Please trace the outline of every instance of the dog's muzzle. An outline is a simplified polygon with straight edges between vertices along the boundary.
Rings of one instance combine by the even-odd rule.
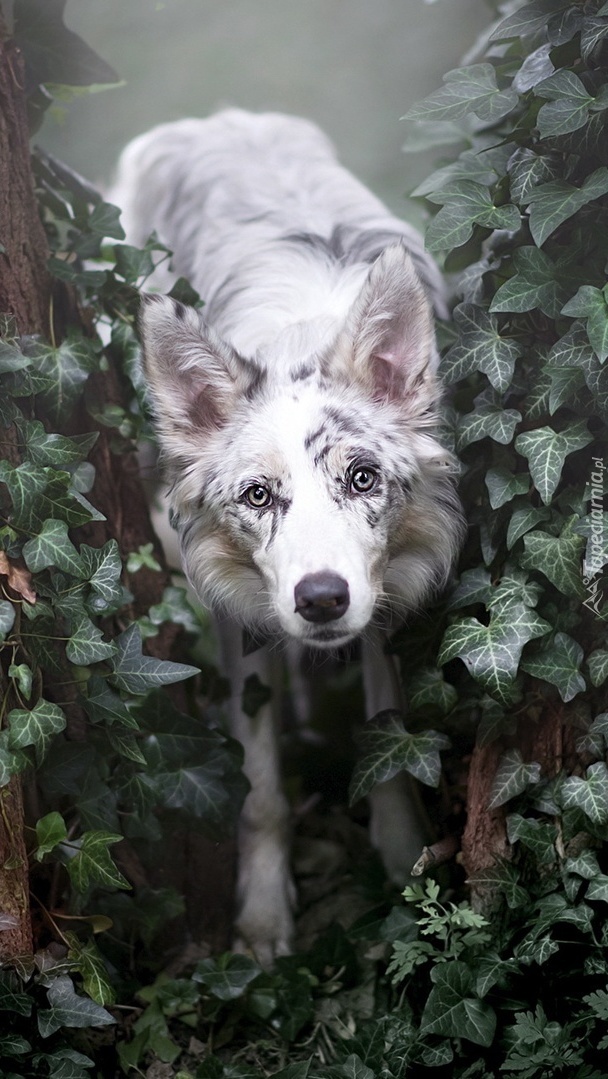
[[[323,623],[339,619],[347,611],[350,601],[348,583],[338,575],[327,572],[319,572],[304,576],[294,589],[295,612],[299,614],[307,621],[314,623]]]

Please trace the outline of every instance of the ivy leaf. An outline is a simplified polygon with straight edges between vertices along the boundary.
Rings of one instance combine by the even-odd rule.
[[[456,443],[457,449],[461,450],[467,446],[486,437],[500,444],[506,445],[512,441],[516,426],[522,420],[521,413],[514,409],[504,409],[494,404],[480,404],[474,411],[461,416],[458,423]]]
[[[74,842],[78,847],[77,853],[72,856],[67,863],[67,869],[73,885],[79,892],[84,893],[92,885],[101,885],[109,888],[130,889],[131,885],[119,871],[110,855],[108,847],[122,840],[122,835],[99,830],[92,830],[84,833],[80,840]]]
[[[231,1001],[241,997],[250,983],[260,976],[262,969],[255,960],[245,955],[227,953],[215,959],[205,959],[198,962],[192,976],[192,980],[203,985],[216,998],[223,1001]]]
[[[522,346],[516,341],[501,337],[498,328],[498,319],[480,306],[470,303],[464,303],[455,308],[454,317],[459,333],[458,341],[448,352],[443,360],[441,369],[444,380],[448,383],[457,381],[479,370],[486,374],[493,387],[501,391],[506,390],[512,381],[516,359],[522,354]]]
[[[493,781],[488,805],[489,809],[497,808],[505,804],[521,793],[530,785],[539,782],[541,765],[535,762],[525,764],[518,748],[505,751],[501,758]]]
[[[115,724],[121,727],[138,730],[139,724],[119,695],[109,688],[104,678],[93,676],[87,683],[88,696],[83,700],[83,705],[92,723],[102,723],[109,727]]]
[[[564,808],[575,807],[580,809],[596,824],[606,824],[608,820],[608,769],[603,761],[591,765],[587,770],[585,778],[570,776],[563,780],[561,787],[561,800]]]
[[[113,1016],[89,997],[82,996],[76,993],[71,978],[66,975],[54,979],[47,990],[49,1009],[38,1010],[38,1027],[41,1037],[46,1038],[53,1034],[62,1027],[78,1028],[103,1026],[116,1023]]]
[[[539,652],[523,659],[520,665],[524,671],[557,687],[563,701],[568,702],[586,689],[585,679],[580,672],[580,667],[583,656],[583,649],[573,638],[559,631],[552,641],[547,642]]]
[[[519,102],[518,94],[512,89],[500,90],[497,85],[495,69],[489,63],[481,63],[451,71],[444,76],[444,86],[407,111],[404,120],[433,120],[456,121],[465,119],[472,113],[485,122],[494,123],[513,110]]]
[[[456,609],[479,603],[484,603],[490,598],[492,591],[492,583],[490,573],[482,566],[463,571],[457,586],[449,598],[448,609]]]
[[[420,1028],[421,1033],[427,1035],[431,1034],[457,1038],[465,1038],[477,1045],[488,1046],[492,1044],[496,1028],[496,1014],[489,1004],[474,995],[474,975],[464,962],[451,961],[434,967],[432,973],[434,984],[423,1011]]]
[[[557,11],[570,6],[569,0],[532,0],[532,2],[521,6],[512,14],[501,20],[493,30],[490,39],[492,41],[531,36],[540,30],[544,30],[551,16]]]
[[[535,818],[527,817],[515,813],[508,816],[506,822],[508,839],[510,844],[519,842],[533,853],[538,862],[545,865],[550,864],[556,861],[556,842],[558,838],[556,828],[551,824],[543,823]]]
[[[122,586],[120,582],[122,571],[122,562],[118,545],[116,539],[110,539],[102,548],[94,548],[82,543],[80,547],[80,554],[84,569],[84,576],[96,593],[109,603],[114,603],[122,598]]]
[[[602,166],[588,176],[579,187],[563,180],[554,180],[536,187],[529,195],[530,213],[529,217],[530,231],[538,247],[542,246],[544,242],[558,227],[591,201],[595,200],[608,192],[608,168]]]
[[[51,702],[40,699],[32,709],[12,709],[8,716],[9,738],[9,745],[12,750],[21,749],[31,745],[35,747],[37,760],[40,762],[45,755],[49,744],[54,735],[65,729],[66,725],[65,714],[59,706]]]
[[[408,678],[408,709],[413,712],[429,708],[436,709],[444,715],[450,712],[457,702],[458,696],[456,688],[444,679],[443,671],[436,668],[427,668]]]
[[[608,677],[608,651],[602,649],[598,649],[589,654],[587,661],[589,669],[591,682],[593,686],[597,687],[603,684]]]
[[[514,474],[504,467],[489,468],[486,474],[485,481],[488,492],[491,507],[495,510],[510,502],[519,495],[527,495],[530,487],[530,476],[526,473]]]
[[[26,447],[27,456],[36,464],[63,467],[80,462],[86,457],[97,440],[98,436],[96,432],[88,435],[71,438],[58,434],[48,433],[40,421],[23,421],[18,422],[18,426]]]
[[[571,291],[571,285],[564,267],[553,262],[551,258],[536,247],[519,247],[513,252],[512,263],[515,273],[497,291],[490,306],[490,312],[507,312],[520,313],[539,308],[551,318],[557,318]]]
[[[45,520],[38,535],[24,544],[23,551],[23,556],[29,569],[35,573],[49,567],[55,567],[67,573],[80,578],[84,577],[84,567],[81,557],[69,538],[67,525],[64,521],[51,518]]]
[[[520,538],[539,524],[549,518],[549,511],[544,507],[534,507],[527,504],[522,506],[518,506],[513,512],[510,519],[507,531],[507,546],[510,550]]]
[[[67,829],[64,820],[60,813],[53,811],[37,821],[36,826],[36,834],[38,846],[35,852],[35,857],[40,862],[44,856],[55,848],[60,843],[67,838]]]
[[[602,87],[596,98],[589,93],[577,75],[567,70],[560,70],[536,87],[535,92],[541,98],[549,99],[547,104],[543,105],[538,112],[537,125],[542,139],[566,134],[577,130],[587,122],[591,111],[598,111],[608,107],[608,93],[606,87]]]
[[[39,402],[50,422],[57,426],[64,425],[71,417],[89,376],[98,366],[98,359],[93,342],[81,335],[72,334],[67,337],[57,349],[43,342],[35,341],[31,347],[31,355],[37,372],[45,377],[45,386],[39,394]]]
[[[115,1003],[116,994],[110,982],[107,968],[101,955],[93,940],[83,944],[74,933],[65,934],[70,944],[68,956],[73,969],[77,970],[81,975],[83,980],[83,987],[88,996],[99,1005],[105,1005]]]
[[[457,657],[461,658],[471,675],[499,701],[508,700],[509,689],[516,676],[523,647],[529,640],[542,636],[551,630],[551,626],[523,603],[519,602],[502,606],[492,612],[489,625],[485,625],[474,618],[465,618],[449,626],[444,636],[438,659],[443,664]]]
[[[441,772],[439,750],[449,747],[449,741],[444,735],[432,730],[413,735],[405,730],[400,712],[393,710],[385,710],[367,723],[359,734],[358,741],[362,756],[355,766],[349,788],[349,800],[351,804],[368,794],[374,786],[389,779],[403,771],[407,771],[428,786],[437,786]]]
[[[601,362],[605,360],[608,355],[608,319],[607,286],[602,290],[590,285],[582,285],[577,292],[562,308],[562,313],[568,315],[586,317],[586,331],[591,345]]]
[[[521,217],[519,210],[511,204],[495,206],[487,187],[470,180],[462,180],[454,183],[446,190],[434,193],[430,197],[432,202],[446,202],[429,224],[426,235],[426,243],[429,250],[433,252],[446,251],[462,245],[468,241],[472,235],[475,225],[488,229],[502,229],[515,232],[521,225]]]
[[[86,615],[80,616],[72,627],[70,638],[66,645],[66,655],[70,662],[79,666],[83,666],[103,660],[115,655],[117,651],[116,645],[112,642],[107,642],[103,640],[102,630],[94,625],[92,621]]]
[[[557,432],[550,427],[542,427],[519,435],[515,440],[515,449],[527,458],[532,479],[545,504],[550,503],[560,480],[564,462],[570,454],[583,448],[593,440],[585,422],[582,420],[572,423],[562,431]]]
[[[565,525],[560,536],[553,536],[539,530],[524,535],[524,553],[519,556],[519,562],[522,568],[534,569],[542,573],[562,593],[578,598],[584,598],[584,589],[582,579],[582,558],[586,540],[572,530],[577,521],[578,517],[572,517]]]
[[[199,673],[199,669],[189,665],[159,660],[143,655],[141,633],[137,624],[133,624],[116,639],[117,653],[112,662],[113,673],[110,680],[119,688],[134,694],[144,694],[150,689],[165,684],[181,681]]]
[[[538,186],[556,178],[560,172],[560,161],[558,155],[539,154],[528,147],[519,147],[514,152],[508,162],[507,169],[510,179],[511,197],[513,201],[522,205],[528,205],[529,196]]]
[[[10,632],[14,624],[15,618],[15,607],[9,600],[0,600],[0,639],[4,639],[6,635]]]

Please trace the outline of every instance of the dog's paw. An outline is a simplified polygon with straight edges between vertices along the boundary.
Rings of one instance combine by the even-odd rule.
[[[233,946],[234,951],[253,955],[264,969],[270,969],[278,957],[290,954],[292,950],[294,927],[292,911],[292,896],[289,892],[282,896],[275,896],[271,906],[258,902],[255,896],[251,898],[239,915],[235,927],[236,934]]]

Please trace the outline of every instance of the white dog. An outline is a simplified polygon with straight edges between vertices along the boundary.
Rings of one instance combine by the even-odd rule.
[[[228,110],[212,117],[163,125],[130,143],[122,157],[113,200],[122,206],[128,241],[142,244],[153,230],[173,252],[172,272],[187,277],[206,301],[203,315],[161,295],[149,295],[140,316],[144,361],[186,574],[200,599],[217,613],[225,669],[232,683],[231,730],[244,746],[246,773],[251,784],[240,823],[237,928],[241,942],[266,963],[291,949],[294,899],[288,855],[288,807],[281,789],[276,732],[279,685],[277,641],[290,639],[315,649],[335,649],[361,634],[367,715],[399,705],[398,686],[379,636],[392,615],[402,618],[444,583],[459,543],[461,527],[449,455],[432,436],[439,391],[431,304],[442,309],[441,281],[416,232],[396,218],[336,160],[332,147],[314,124],[287,116]],[[422,821],[406,776],[378,786],[372,797],[372,837],[394,879],[406,878],[424,840]],[[240,706],[243,681],[253,671],[276,691],[272,702],[250,720]],[[272,641],[252,655],[243,656],[241,626]]]

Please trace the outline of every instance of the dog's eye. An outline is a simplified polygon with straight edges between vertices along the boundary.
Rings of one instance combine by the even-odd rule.
[[[272,501],[272,497],[270,491],[263,485],[256,484],[249,487],[245,492],[244,497],[248,504],[254,508],[259,509],[268,507]]]
[[[367,493],[373,489],[377,481],[378,475],[374,469],[366,467],[359,467],[354,470],[351,479],[351,489],[357,493]]]

